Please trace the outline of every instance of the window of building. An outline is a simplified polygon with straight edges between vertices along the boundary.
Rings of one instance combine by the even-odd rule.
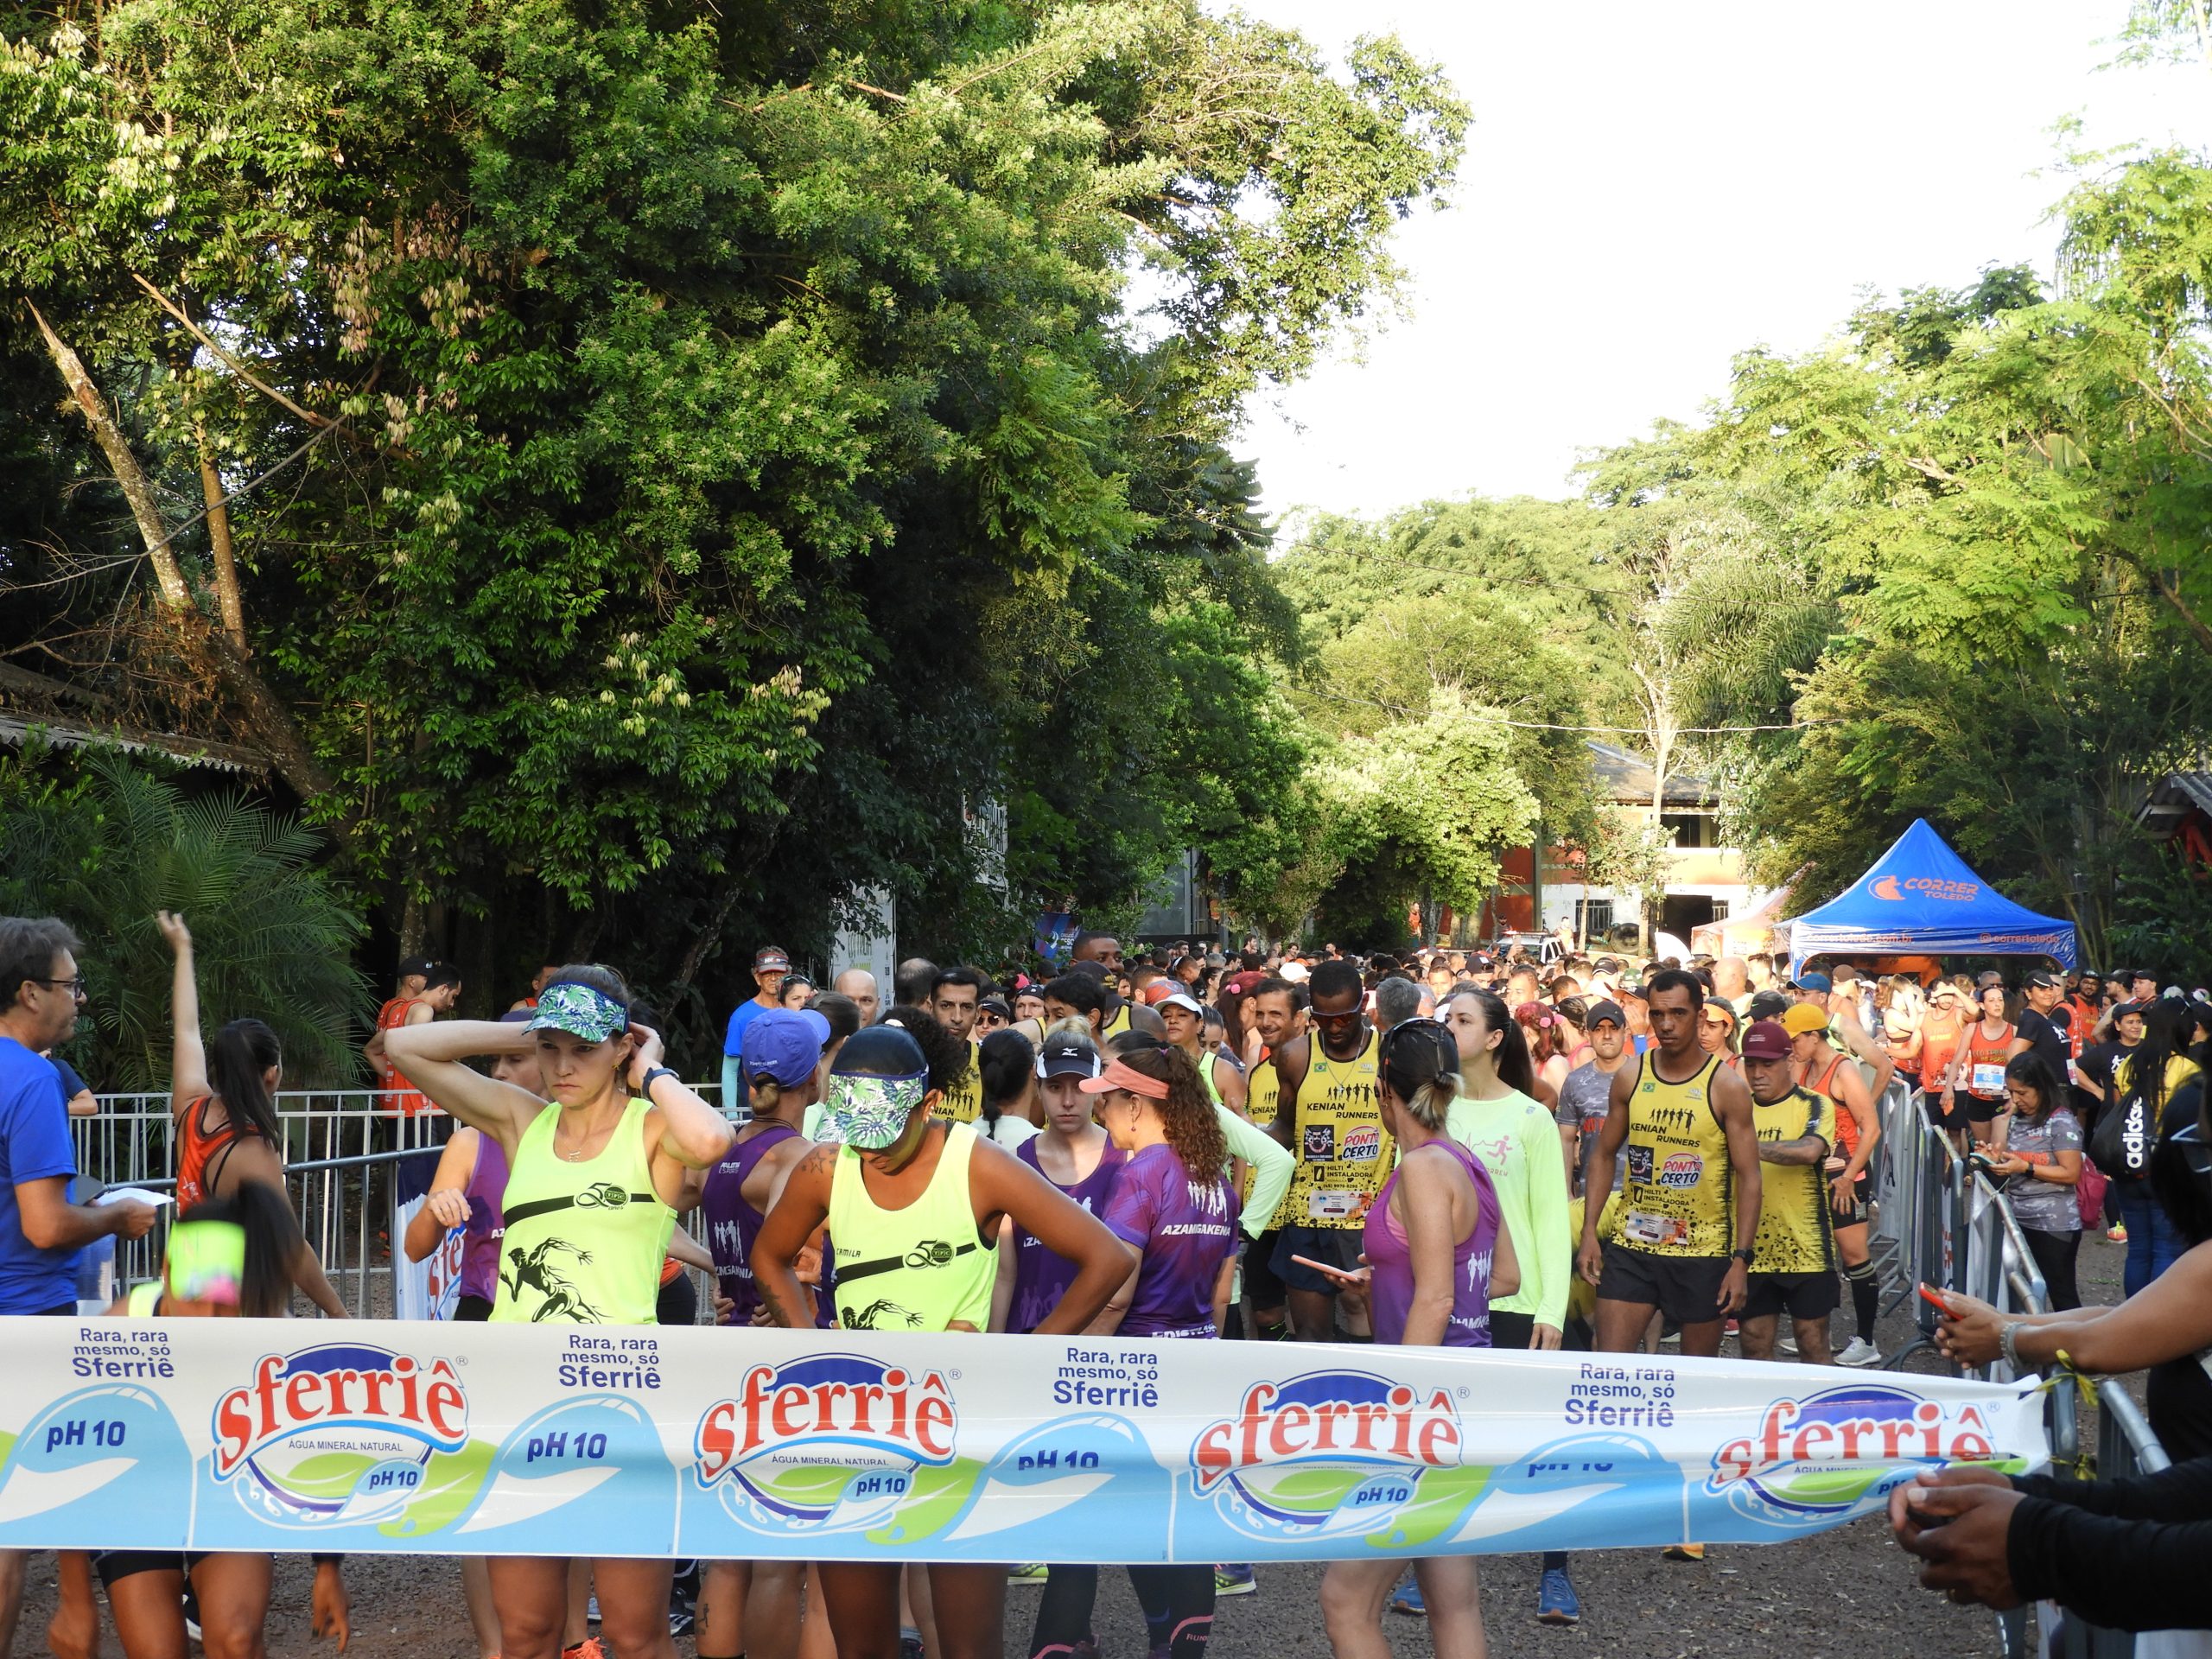
[[[1698,849],[1715,846],[1714,821],[1711,815],[1697,813],[1662,813],[1661,822],[1662,829],[1669,834],[1672,845],[1678,849]]]
[[[1611,899],[1586,899],[1576,901],[1576,930],[1578,937],[1585,940],[1595,940],[1612,925],[1614,906]]]

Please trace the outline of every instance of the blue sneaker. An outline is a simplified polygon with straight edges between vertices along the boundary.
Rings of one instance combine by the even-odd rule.
[[[1217,1599],[1256,1593],[1256,1577],[1253,1567],[1249,1563],[1217,1564],[1214,1573],[1215,1592]]]
[[[1426,1618],[1426,1605],[1415,1577],[1409,1570],[1394,1591],[1388,1604],[1389,1611],[1410,1616]]]
[[[1566,1568],[1551,1568],[1541,1573],[1537,1618],[1539,1622],[1556,1625],[1572,1625],[1579,1622],[1580,1612],[1579,1599]]]

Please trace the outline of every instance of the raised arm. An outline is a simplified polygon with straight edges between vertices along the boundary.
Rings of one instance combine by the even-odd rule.
[[[499,1142],[512,1163],[523,1133],[547,1104],[540,1097],[517,1086],[486,1076],[462,1063],[466,1058],[530,1052],[537,1038],[520,1024],[490,1021],[442,1021],[395,1028],[384,1033],[387,1055],[414,1087],[460,1121],[488,1135]]]
[[[691,1172],[709,1168],[726,1154],[735,1136],[735,1129],[718,1111],[671,1072],[646,1082],[647,1074],[661,1064],[663,1044],[658,1033],[641,1026],[631,1027],[633,1046],[628,1069],[628,1086],[644,1095],[652,1105],[645,1129],[657,1190],[666,1202],[677,1206]]]
[[[156,913],[157,926],[173,950],[172,1008],[172,1117],[180,1120],[190,1103],[210,1093],[200,1020],[193,941],[182,915],[162,910]]]

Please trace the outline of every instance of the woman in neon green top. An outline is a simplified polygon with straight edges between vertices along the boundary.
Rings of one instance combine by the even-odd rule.
[[[763,1224],[751,1256],[756,1288],[778,1325],[804,1327],[806,1306],[793,1268],[801,1249],[826,1221],[836,1255],[836,1293],[840,1324],[846,1331],[923,1332],[986,1330],[1001,1222],[1008,1218],[1078,1268],[1074,1281],[1036,1331],[1044,1335],[1079,1335],[1100,1313],[1134,1264],[1134,1255],[1102,1224],[1017,1157],[980,1138],[969,1126],[936,1120],[931,1111],[969,1064],[969,1049],[925,1015],[902,1008],[890,1023],[860,1031],[840,1049],[829,1081],[824,1144],[801,1160]],[[927,1567],[942,1652],[932,1659],[1002,1659],[1005,1566],[937,1563]],[[895,1652],[898,1642],[899,1564],[822,1561],[819,1569],[832,1632],[840,1654]]]
[[[662,1065],[659,1035],[631,1021],[626,983],[608,968],[564,966],[545,986],[528,1023],[440,1022],[388,1032],[386,1053],[421,1091],[455,1117],[498,1141],[508,1159],[501,1272],[492,1320],[601,1324],[653,1324],[662,1262],[689,1177],[722,1158],[735,1132],[715,1110]],[[495,1558],[488,1569],[505,1659],[557,1659],[564,1624],[569,1561],[548,1557]],[[619,1654],[674,1659],[666,1621],[672,1563],[601,1558],[593,1565],[604,1634]],[[550,1102],[462,1065],[467,1057],[534,1051]]]
[[[1456,1041],[1462,1060],[1462,1089],[1447,1116],[1446,1134],[1475,1154],[1491,1176],[1519,1269],[1520,1288],[1491,1305],[1491,1344],[1497,1349],[1556,1349],[1560,1347],[1576,1242],[1570,1230],[1568,1196],[1556,1118],[1534,1098],[1535,1069],[1523,1032],[1500,996],[1490,990],[1471,987],[1452,993],[1438,1011]],[[1572,1624],[1580,1615],[1565,1552],[1549,1552],[1541,1560],[1538,1618],[1547,1623]]]

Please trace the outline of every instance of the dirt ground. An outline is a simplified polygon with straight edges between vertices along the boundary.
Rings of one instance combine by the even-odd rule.
[[[1763,1547],[1713,1547],[1702,1564],[1665,1562],[1655,1549],[1578,1554],[1571,1568],[1585,1612],[1580,1625],[1562,1630],[1534,1623],[1538,1562],[1531,1556],[1485,1557],[1481,1567],[1484,1619],[1493,1655],[1619,1656],[1621,1659],[1671,1659],[1696,1655],[1777,1655],[1790,1659],[1976,1659],[2000,1652],[1993,1617],[1980,1610],[1959,1608],[1917,1586],[1911,1560],[1897,1548],[1881,1522],[1869,1519],[1811,1539]],[[447,1557],[355,1557],[346,1564],[354,1629],[347,1659],[480,1659],[462,1607],[458,1566]],[[1318,1612],[1319,1566],[1262,1566],[1257,1593],[1222,1603],[1211,1650],[1221,1659],[1324,1659],[1329,1651]],[[281,1557],[267,1636],[273,1659],[315,1659],[333,1650],[309,1635],[308,1561]],[[1146,1632],[1125,1574],[1103,1572],[1096,1620],[1103,1659],[1142,1659]],[[54,1606],[53,1558],[32,1560],[16,1655],[45,1654],[44,1628]],[[2080,1285],[2086,1302],[2118,1302],[2122,1250],[2092,1233],[2082,1244]],[[1024,1659],[1039,1591],[1008,1589],[1007,1656]],[[1392,1615],[1385,1631],[1402,1659],[1430,1659],[1426,1622]],[[1879,1332],[1885,1353],[1909,1338],[1908,1315],[1901,1308]],[[1908,1362],[1907,1370],[1938,1370],[1925,1354]],[[103,1653],[121,1652],[110,1627]],[[677,1652],[691,1659],[693,1645],[683,1637]]]

